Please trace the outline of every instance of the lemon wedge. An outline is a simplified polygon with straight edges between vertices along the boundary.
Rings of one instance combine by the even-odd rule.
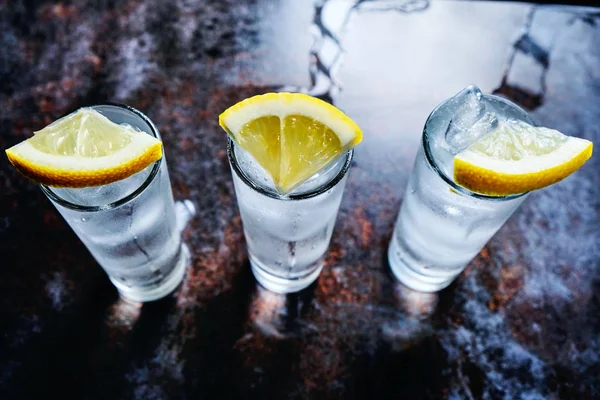
[[[508,121],[500,123],[497,129],[477,141],[454,157],[454,178],[458,184],[474,192],[496,196],[500,196],[523,193],[545,187],[564,179],[578,169],[591,157],[593,145],[590,141],[574,137],[567,136],[556,130],[540,127],[534,127],[519,121]]]
[[[323,168],[330,162],[362,141],[362,131],[352,120],[336,107],[319,99],[301,93],[269,93],[248,98],[225,110],[219,117],[220,126],[232,137],[236,144],[251,154],[256,160],[271,176],[279,193],[288,193]]]
[[[90,108],[83,108],[54,122],[43,129],[34,133],[34,136],[6,150],[9,161],[24,175],[34,181],[48,186],[77,188],[107,184],[126,178],[142,170],[162,157],[162,145],[161,141],[143,132],[138,131],[130,126],[115,124],[103,115]]]

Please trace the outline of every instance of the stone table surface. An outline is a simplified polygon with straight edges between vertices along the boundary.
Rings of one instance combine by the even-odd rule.
[[[0,0],[0,148],[4,149],[30,136],[32,132],[78,107],[109,102],[124,102],[146,113],[162,131],[175,200],[190,199],[199,211],[183,232],[193,258],[185,283],[173,297],[144,305],[123,301],[98,265],[36,185],[22,177],[0,155],[0,399],[68,398],[87,399],[304,399],[589,399],[600,398],[600,158],[596,155],[576,174],[549,188],[534,192],[451,286],[437,294],[418,294],[396,283],[387,266],[386,251],[426,117],[435,105],[471,83],[509,98],[526,108],[539,124],[600,143],[600,9],[499,2],[447,1],[375,1],[159,0],[50,1]],[[226,137],[217,124],[217,115],[230,104],[253,94],[284,89],[305,91],[334,102],[364,128],[365,140],[357,149],[324,270],[317,282],[297,295],[279,296],[257,286],[251,274],[225,150]]]

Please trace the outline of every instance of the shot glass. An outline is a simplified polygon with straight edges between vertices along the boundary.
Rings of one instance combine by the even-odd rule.
[[[466,104],[476,104],[484,110],[494,112],[498,119],[506,121],[517,120],[533,125],[532,121],[524,110],[507,100],[496,96],[482,94],[476,86],[471,85],[452,98],[445,101],[432,111],[425,124],[421,145],[418,151],[388,250],[388,260],[392,271],[398,280],[415,291],[434,292],[447,287],[464,269],[528,196],[526,193],[500,197],[488,196],[472,192],[458,185],[453,178],[453,152],[448,147],[445,136],[453,117],[460,112],[473,112],[465,108]]]
[[[265,173],[252,158],[229,138],[228,143],[228,156],[231,168],[238,205],[242,220],[251,268],[256,279],[264,287],[274,292],[281,293],[296,292],[307,287],[318,278],[323,266],[323,262],[330,242],[354,150],[347,151],[288,195],[280,195],[273,187],[268,185]]]
[[[107,274],[109,278],[123,296],[134,301],[145,302],[159,299],[174,291],[183,280],[189,257],[187,249],[182,243],[181,233],[177,225],[175,209],[166,160],[163,153],[163,158],[155,162],[142,171],[122,180],[101,186],[76,189],[68,188],[55,188],[41,185],[42,190]],[[91,107],[115,123],[125,124],[160,139],[160,135],[154,124],[140,111],[126,105],[99,105]]]

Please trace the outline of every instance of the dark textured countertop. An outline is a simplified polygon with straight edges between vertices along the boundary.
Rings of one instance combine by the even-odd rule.
[[[600,158],[596,154],[581,170],[563,182],[532,194],[450,288],[432,296],[409,291],[394,281],[386,263],[386,251],[426,116],[436,104],[471,83],[508,97],[529,109],[537,123],[600,143],[600,9],[531,6],[523,3],[398,1],[394,2],[308,1],[164,1],[116,0],[66,2],[0,1],[0,148],[5,149],[76,107],[110,101],[128,103],[150,116],[162,133],[176,200],[191,199],[199,211],[183,233],[194,260],[184,284],[175,297],[143,306],[122,301],[106,276],[36,185],[21,177],[0,154],[0,399],[67,398],[88,399],[305,398],[350,399],[373,398],[422,399],[600,399]],[[356,153],[325,267],[317,283],[297,295],[279,296],[258,288],[250,272],[225,149],[225,135],[217,125],[218,112],[246,96],[279,89],[306,90],[329,100],[352,116],[365,130],[365,138]]]

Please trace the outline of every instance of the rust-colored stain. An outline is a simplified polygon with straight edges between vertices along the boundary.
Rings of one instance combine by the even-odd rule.
[[[509,301],[517,294],[523,285],[523,269],[518,265],[502,268],[500,281],[495,292],[492,293],[492,298],[489,302],[488,306],[491,311],[495,311],[504,308]]]
[[[68,18],[72,16],[77,12],[74,6],[67,6],[60,4],[49,5],[43,7],[40,13],[42,20],[50,20],[63,19]]]
[[[366,248],[370,245],[370,243],[373,238],[373,226],[367,215],[365,208],[359,207],[354,210],[349,218],[354,218],[353,225],[357,230],[356,237],[358,243],[361,247]]]
[[[333,302],[347,304],[358,305],[368,303],[373,289],[366,269],[362,266],[348,266],[344,267],[338,266],[333,266],[323,270],[317,282],[316,297],[324,302]]]

